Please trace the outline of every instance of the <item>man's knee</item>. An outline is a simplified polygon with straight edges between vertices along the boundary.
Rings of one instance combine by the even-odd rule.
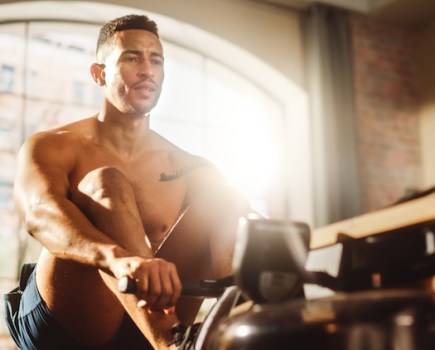
[[[118,169],[114,167],[101,167],[103,168],[98,168],[88,173],[81,181],[78,186],[79,192],[96,202],[106,207],[111,207],[114,203],[114,199],[116,199],[116,203],[122,204],[126,203],[134,198],[134,192],[130,183],[124,174]]]
[[[240,216],[245,215],[251,211],[251,208],[249,203],[245,196],[237,189],[232,186],[222,186],[211,192],[209,198],[205,199],[211,203],[210,207],[215,216],[223,215],[225,217]]]

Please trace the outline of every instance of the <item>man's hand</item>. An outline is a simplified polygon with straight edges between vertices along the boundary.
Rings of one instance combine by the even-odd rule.
[[[127,276],[136,282],[136,295],[138,299],[138,306],[145,309],[150,312],[155,311],[163,311],[166,313],[172,312],[181,292],[181,285],[175,265],[165,260],[156,258],[127,257],[116,259],[112,266],[112,270],[114,275],[118,280],[122,277]]]

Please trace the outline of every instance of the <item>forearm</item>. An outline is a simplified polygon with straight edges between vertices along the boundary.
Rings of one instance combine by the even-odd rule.
[[[24,206],[20,206],[22,217],[26,230],[48,250],[52,254],[60,258],[75,261],[82,264],[96,267],[110,273],[110,264],[113,259],[132,255],[112,239],[94,227],[94,226],[87,218],[72,202],[65,198],[58,196],[48,195],[39,199],[36,204]]]

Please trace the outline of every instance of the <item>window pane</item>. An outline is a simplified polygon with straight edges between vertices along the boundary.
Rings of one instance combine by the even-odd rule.
[[[5,64],[3,64],[1,68],[0,77],[0,91],[3,92],[13,92],[14,82],[15,68],[9,65]]]
[[[204,61],[203,56],[168,42],[164,42],[165,58],[165,80],[163,86],[163,90],[158,104],[152,114],[159,115],[159,119],[177,119],[180,123],[185,121],[191,123],[203,124],[204,120],[204,105],[206,102],[204,96],[204,72],[203,67]]]
[[[94,56],[95,43],[97,30],[95,26],[82,25],[63,23],[30,23],[29,33],[26,82],[28,98],[25,107],[25,137],[37,131],[53,128],[94,114],[98,111],[101,104],[101,94],[96,92],[97,87],[90,75],[89,68],[95,60]]]
[[[244,191],[259,206],[258,210],[262,210],[263,214],[278,217],[284,216],[284,196],[285,190],[283,162],[284,142],[284,120],[281,106],[256,85],[229,69],[210,60],[207,63],[207,88],[208,100],[207,109],[209,126],[207,140],[207,151],[212,159],[224,169],[230,180]]]

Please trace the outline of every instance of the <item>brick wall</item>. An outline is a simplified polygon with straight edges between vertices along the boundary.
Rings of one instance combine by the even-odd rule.
[[[419,133],[419,118],[416,77],[415,52],[415,34],[407,30],[389,26],[359,15],[352,15],[350,19],[353,55],[358,153],[362,193],[362,207],[364,212],[376,210],[392,203],[402,196],[410,189],[419,189],[422,177]]]

